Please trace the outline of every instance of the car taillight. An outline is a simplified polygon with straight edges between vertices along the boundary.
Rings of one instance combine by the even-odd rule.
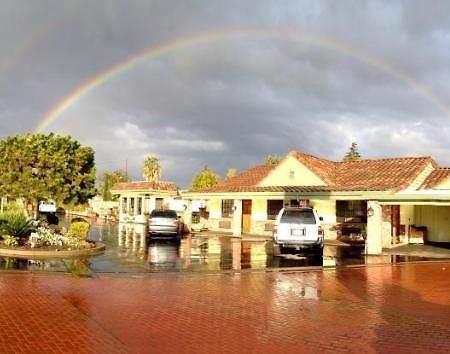
[[[323,237],[324,236],[324,232],[321,226],[319,226],[318,229],[318,235]]]
[[[152,219],[150,217],[148,220],[148,224],[151,224],[152,223]]]
[[[174,220],[176,221],[173,221],[174,226],[175,225],[179,225],[179,221],[178,220]]]

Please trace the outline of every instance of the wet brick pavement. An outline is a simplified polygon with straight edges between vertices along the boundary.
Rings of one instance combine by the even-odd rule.
[[[133,277],[101,275],[95,278],[78,278],[63,274],[23,273],[0,273],[0,353],[285,353],[450,353],[450,263],[437,263],[407,264],[399,266],[377,266],[306,272],[248,272],[233,274],[193,274],[189,275],[171,274],[141,275]]]

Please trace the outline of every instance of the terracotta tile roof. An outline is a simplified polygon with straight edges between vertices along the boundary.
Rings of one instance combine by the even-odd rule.
[[[434,164],[434,161],[429,157],[409,157],[404,158],[396,158],[368,160],[342,161],[337,163],[337,173],[336,184],[340,190],[385,191],[389,190],[393,191],[407,188],[430,163]]]
[[[132,182],[124,182],[116,183],[111,189],[112,192],[129,191],[177,191],[177,186],[173,183],[160,181],[156,182],[138,181]]]
[[[435,164],[431,157],[414,157],[345,161],[332,161],[301,153],[297,151],[291,151],[285,158],[293,156],[325,181],[328,186],[278,186],[260,187],[259,183],[278,165],[261,165],[250,169],[241,174],[207,189],[200,191],[205,193],[218,192],[320,192],[343,191],[395,191],[403,189],[409,186],[425,168],[429,164]]]
[[[450,177],[450,168],[439,167],[434,170],[427,178],[424,182],[421,187],[421,189],[432,189],[437,185],[445,180]]]
[[[200,191],[201,193],[208,192],[206,193],[217,192],[239,193],[252,192],[287,192],[285,193],[294,192],[330,192],[336,190],[334,187],[324,186],[266,186],[262,187],[258,186],[248,186],[230,185],[226,188],[221,187],[215,188],[211,187],[210,189]],[[219,185],[213,186],[215,187]]]
[[[332,161],[305,154],[298,151],[293,150],[285,157],[293,156],[307,167],[318,176],[324,180],[328,185],[334,185],[336,176],[336,164],[338,163]]]
[[[235,189],[256,187],[262,180],[268,176],[268,174],[279,164],[272,164],[270,165],[259,165],[252,168],[242,173],[227,180],[221,182],[209,188],[203,190],[200,192],[231,192],[235,190]]]

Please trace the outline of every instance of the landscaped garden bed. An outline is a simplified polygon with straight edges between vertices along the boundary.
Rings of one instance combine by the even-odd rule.
[[[94,242],[87,239],[89,232],[90,224],[86,221],[80,218],[73,219],[68,229],[51,224],[44,220],[29,220],[20,209],[12,209],[0,214],[0,255],[6,256],[29,257],[72,257],[90,255],[101,253],[104,249],[104,245],[98,242]]]

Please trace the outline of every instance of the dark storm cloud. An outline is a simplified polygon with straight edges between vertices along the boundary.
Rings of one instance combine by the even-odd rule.
[[[98,172],[127,167],[134,178],[141,178],[141,162],[149,154],[159,155],[163,168],[163,178],[186,186],[195,174],[206,165],[223,175],[230,166],[241,170],[262,162],[267,154],[283,155],[293,148],[332,159],[341,159],[351,142],[358,141],[363,157],[376,157],[406,155],[432,155],[439,163],[449,165],[450,98],[449,94],[450,30],[447,15],[450,9],[447,1],[424,2],[420,1],[230,1],[42,1],[4,1],[0,3],[0,43],[3,55],[0,59],[0,137],[32,131],[46,113],[72,91],[111,66],[147,49],[199,34],[213,34],[217,31],[254,29],[297,35],[274,38],[246,35],[200,43],[154,56],[99,86],[78,100],[52,123],[48,130],[72,135],[83,143],[95,147]]]

